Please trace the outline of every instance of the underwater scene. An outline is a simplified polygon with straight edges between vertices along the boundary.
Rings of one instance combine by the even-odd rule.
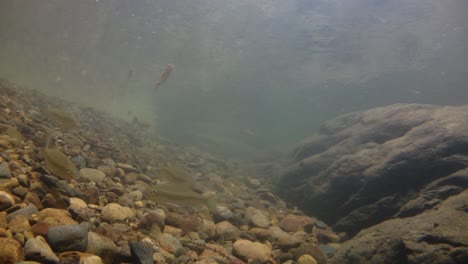
[[[0,5],[0,263],[93,264],[135,263],[260,264],[468,264],[468,0],[141,0],[1,0]]]

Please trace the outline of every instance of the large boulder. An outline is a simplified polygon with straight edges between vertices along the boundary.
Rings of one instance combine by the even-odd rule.
[[[325,123],[317,134],[306,140],[295,148],[291,163],[281,175],[278,185],[278,191],[290,202],[298,206],[303,210],[333,225],[336,231],[344,231],[353,236],[362,229],[379,223],[393,217],[405,217],[414,216],[435,207],[448,197],[461,193],[468,185],[468,178],[463,171],[468,164],[468,106],[443,106],[412,104],[397,104],[364,111],[342,115]]]
[[[440,203],[435,207],[413,217],[391,219],[364,230],[359,233],[352,239],[344,243],[331,262],[339,264],[358,264],[405,263],[409,264],[432,263],[457,264],[468,263],[468,189],[461,193],[451,197]],[[468,175],[468,170],[465,170],[465,175]]]

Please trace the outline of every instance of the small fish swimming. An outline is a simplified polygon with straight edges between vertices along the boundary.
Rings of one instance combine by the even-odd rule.
[[[171,73],[174,69],[174,65],[172,64],[168,64],[166,67],[159,80],[155,85],[156,90],[159,90],[159,87],[165,83],[169,77]]]
[[[127,81],[130,81],[132,78],[133,74],[133,70],[131,68],[128,72],[127,77]]]
[[[77,123],[75,121],[71,115],[67,112],[63,110],[56,108],[49,108],[46,112],[48,116],[52,118],[58,126],[64,130],[68,130],[77,129],[78,127]]]
[[[43,153],[45,161],[45,167],[54,175],[60,178],[69,180],[77,178],[79,176],[79,172],[74,163],[56,146],[50,146],[51,135],[49,135],[46,142],[46,146],[43,150]]]
[[[161,168],[160,175],[169,181],[160,185],[153,185],[145,191],[145,195],[150,199],[156,202],[161,203],[173,202],[178,203],[194,205],[203,204],[207,206],[211,213],[216,207],[216,202],[213,195],[208,197],[195,192],[193,188],[194,182],[184,170],[175,166],[170,167]]]
[[[255,136],[255,132],[251,129],[249,128],[245,128],[247,129],[242,130],[242,133],[246,135],[251,137]]]

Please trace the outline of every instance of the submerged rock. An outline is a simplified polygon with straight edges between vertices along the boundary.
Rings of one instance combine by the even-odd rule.
[[[24,247],[26,258],[30,260],[34,260],[38,261],[42,263],[58,263],[59,259],[54,253],[46,241],[42,236],[38,236],[38,237],[30,239],[28,239]]]
[[[102,220],[105,221],[112,223],[112,222],[123,221],[127,219],[131,219],[135,217],[135,214],[131,208],[126,207],[122,207],[121,205],[114,203],[110,203],[105,206],[102,211]]]
[[[332,259],[332,263],[342,264],[351,263],[356,264],[363,263],[406,263],[410,264],[425,263],[468,263],[468,189],[447,199],[436,208],[427,211],[413,217],[388,220],[360,232],[351,240],[345,242]]]
[[[99,183],[100,183],[105,179],[106,175],[105,173],[97,169],[87,168],[82,168],[80,171],[80,175],[84,178],[92,182]]]
[[[56,252],[75,251],[85,251],[87,247],[88,243],[88,223],[84,222],[80,224],[67,225],[55,226],[49,228],[47,235],[47,240],[52,248]]]
[[[0,211],[7,209],[12,206],[16,203],[14,197],[9,193],[4,191],[0,191]]]
[[[14,239],[1,237],[0,240],[0,263],[17,263],[23,260],[24,260],[25,254],[24,256],[24,251],[22,246],[19,242]]]
[[[259,261],[262,263],[268,262],[271,258],[271,250],[267,246],[257,242],[252,242],[248,240],[241,239],[236,241],[233,245],[233,250],[235,255],[242,259],[246,261],[248,260]]]
[[[0,179],[8,179],[12,178],[11,172],[9,166],[10,165],[6,162],[1,162],[0,165]]]
[[[303,141],[293,152],[294,162],[282,173],[278,188],[285,198],[307,212],[335,225],[336,230],[354,234],[361,229],[378,223],[395,215],[405,203],[414,198],[414,193],[420,191],[427,185],[436,180],[445,178],[456,172],[465,168],[468,162],[468,105],[443,107],[432,105],[406,104],[396,104],[364,111],[341,115],[324,123],[319,133]]]

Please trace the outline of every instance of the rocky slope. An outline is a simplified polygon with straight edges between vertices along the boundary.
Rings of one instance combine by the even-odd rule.
[[[4,80],[0,80],[0,263],[248,263],[326,263],[338,247],[339,238],[327,225],[315,218],[304,215],[298,210],[290,208],[255,177],[248,176],[238,164],[220,159],[191,147],[184,147],[150,134],[138,120],[127,122],[112,118],[98,111],[20,88]],[[167,188],[179,184],[180,189]],[[173,180],[172,185],[166,185],[168,180]]]

